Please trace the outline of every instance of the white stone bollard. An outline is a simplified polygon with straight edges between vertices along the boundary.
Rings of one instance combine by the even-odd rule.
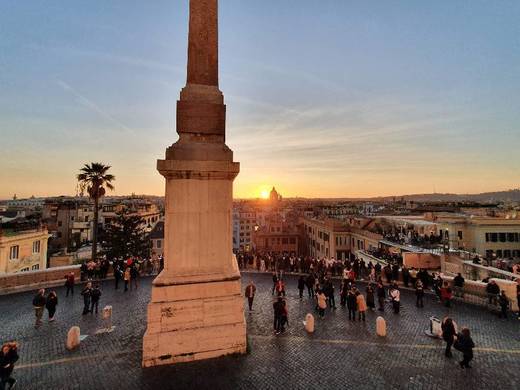
[[[68,332],[67,336],[66,347],[68,350],[72,350],[77,348],[80,344],[80,330],[79,326],[72,326]]]
[[[386,322],[384,318],[380,316],[378,316],[376,320],[376,334],[381,337],[386,337],[387,332],[386,331]]]
[[[305,329],[308,333],[313,333],[314,331],[314,326],[315,322],[314,318],[312,314],[308,313],[306,316],[304,323]]]

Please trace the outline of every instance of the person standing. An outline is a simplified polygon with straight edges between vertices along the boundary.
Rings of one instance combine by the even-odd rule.
[[[245,296],[248,300],[248,303],[249,311],[252,311],[253,302],[256,291],[256,287],[251,279],[250,282],[246,287],[245,292]]]
[[[442,333],[442,338],[446,343],[445,356],[451,359],[452,355],[451,348],[453,344],[456,333],[455,327],[453,321],[450,317],[446,317],[441,325]]]
[[[88,313],[89,313],[90,309],[91,297],[92,287],[92,283],[88,281],[81,293],[83,297],[84,303],[84,308],[82,314],[84,315]]]
[[[54,316],[56,311],[56,307],[58,303],[58,300],[57,295],[55,291],[51,291],[48,295],[46,299],[46,307],[48,311],[49,322],[55,321]]]
[[[359,315],[358,319],[364,321],[365,321],[365,314],[367,309],[367,305],[364,296],[358,291],[356,291],[356,298],[357,308]]]
[[[382,281],[380,280],[377,285],[376,290],[378,301],[378,310],[380,311],[384,311],[384,305],[386,296],[386,292],[384,287]]]
[[[65,280],[66,292],[66,297],[68,297],[70,292],[72,296],[74,295],[74,291],[75,277],[74,272],[70,272],[69,274],[65,276],[66,282]]]
[[[92,315],[95,307],[95,311],[96,315],[98,313],[98,309],[100,298],[102,294],[101,289],[100,291],[99,283],[96,283],[91,291],[91,303],[90,312]]]
[[[131,278],[131,273],[130,268],[131,267],[127,266],[124,272],[124,277],[123,275],[124,281],[124,292],[127,292],[128,290],[128,286],[130,282]]]
[[[117,291],[119,284],[120,280],[122,279],[123,273],[120,265],[118,262],[114,261],[113,266],[114,272],[115,288]]]
[[[374,289],[371,282],[367,285],[366,292],[366,301],[367,307],[374,311],[375,308]]]
[[[324,318],[325,310],[327,307],[327,298],[325,294],[322,290],[318,290],[317,293],[317,301],[319,317],[322,318]]]
[[[299,298],[302,299],[303,297],[303,293],[306,285],[305,280],[303,275],[301,275],[298,280],[298,282]]]
[[[274,330],[277,335],[281,333],[281,326],[283,310],[283,301],[282,297],[278,297],[278,299],[273,303],[274,323]]]
[[[273,272],[272,275],[272,280],[273,284],[272,291],[272,295],[274,295],[275,290],[277,286],[278,278],[276,272]]]
[[[499,318],[502,318],[507,319],[507,312],[509,308],[509,300],[504,290],[502,290],[498,300],[500,307],[501,310],[499,314]]]
[[[347,305],[349,316],[349,320],[353,321],[357,320],[356,319],[357,299],[354,290],[353,286],[348,292],[347,297]]]
[[[424,287],[422,281],[419,279],[418,278],[415,285],[416,295],[416,306],[423,309],[424,305],[423,301],[424,297]]]
[[[395,314],[399,314],[400,308],[400,291],[397,285],[397,283],[394,283],[392,289],[391,289],[389,294],[392,301],[392,303],[393,309]]]
[[[136,263],[134,263],[130,268],[130,290],[132,290],[132,288],[134,285],[136,290],[138,287],[138,282],[139,272],[138,267],[140,266]]]
[[[42,318],[45,307],[46,301],[45,295],[45,291],[44,289],[40,289],[37,294],[33,299],[33,305],[35,312],[36,321],[35,322],[35,327],[36,327],[40,326],[42,322]]]
[[[409,286],[410,274],[408,269],[404,264],[401,270],[403,282],[405,287],[407,287]]]
[[[306,280],[306,284],[309,298],[313,298],[314,296],[314,290],[315,278],[311,272],[307,277]]]
[[[463,328],[457,337],[456,341],[457,349],[463,353],[463,360],[458,364],[463,368],[472,368],[469,364],[473,357],[473,349],[475,345],[470,335],[470,332],[468,328]]]
[[[278,280],[276,284],[276,290],[277,296],[284,296],[284,298],[286,294],[285,290],[285,287],[284,283],[282,279],[278,279]]]
[[[440,291],[441,300],[447,308],[451,307],[451,302],[453,297],[451,288],[447,282],[444,282],[442,287]]]
[[[9,384],[9,389],[13,389],[17,381],[11,375],[14,369],[14,365],[19,358],[17,351],[17,342],[10,342],[3,345],[0,351],[0,389],[4,390],[6,385]]]
[[[465,281],[464,277],[462,277],[461,273],[458,273],[457,276],[455,276],[453,280],[454,290],[455,296],[462,297],[464,296],[463,289]]]

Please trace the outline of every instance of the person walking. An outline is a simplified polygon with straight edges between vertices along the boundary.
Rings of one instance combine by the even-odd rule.
[[[349,320],[353,321],[357,320],[356,319],[357,299],[354,290],[354,288],[352,288],[348,291],[347,298],[347,305],[349,316]]]
[[[54,315],[55,317],[56,308],[58,301],[57,295],[55,291],[51,291],[48,295],[46,299],[46,307],[48,312],[49,322],[51,322],[55,320]]]
[[[37,294],[33,299],[33,305],[35,312],[36,321],[35,322],[35,327],[41,326],[42,322],[42,318],[45,307],[46,301],[45,295],[45,291],[44,289],[40,289]]]
[[[507,319],[507,312],[509,308],[509,300],[504,290],[502,290],[500,295],[499,296],[498,300],[500,307],[501,310],[499,314],[499,318],[502,318]]]
[[[325,310],[327,307],[327,298],[325,294],[322,290],[318,290],[317,293],[317,301],[319,317],[323,319],[324,318]]]
[[[254,310],[252,309],[254,298],[256,291],[256,287],[251,279],[249,283],[246,287],[245,292],[245,297],[247,298],[248,302],[249,311],[250,311]]]
[[[130,267],[127,267],[124,272],[124,277],[123,275],[124,281],[124,292],[126,292],[128,291],[128,287],[131,280],[131,274]]]
[[[9,389],[13,389],[17,381],[11,376],[14,369],[14,365],[19,358],[17,351],[17,342],[9,342],[2,345],[0,352],[0,389],[3,390],[5,389],[6,384],[9,384]]]
[[[397,283],[394,283],[392,289],[391,289],[389,294],[392,301],[393,310],[395,314],[399,314],[400,308],[400,291],[397,285]]]
[[[102,294],[101,290],[100,289],[99,283],[96,283],[92,289],[91,292],[91,300],[90,313],[93,314],[95,308],[95,313],[98,314],[98,309],[100,298]]]
[[[303,297],[303,293],[306,285],[304,276],[302,275],[301,275],[298,280],[298,282],[299,298],[302,299]]]
[[[475,345],[470,335],[470,332],[468,328],[463,328],[459,334],[457,335],[457,339],[455,343],[456,348],[463,353],[463,360],[458,364],[463,368],[472,368],[469,364],[473,357],[473,349]]]
[[[380,280],[377,285],[376,290],[378,301],[378,310],[380,311],[384,311],[384,305],[386,296],[386,292],[384,287],[382,281]]]
[[[365,321],[365,314],[367,309],[367,305],[364,296],[358,291],[356,291],[356,300],[357,308],[359,315],[358,319],[364,321]]]
[[[82,314],[84,315],[88,313],[89,313],[90,309],[91,297],[92,287],[92,283],[88,281],[81,293],[83,297],[84,303],[84,308]]]
[[[452,355],[451,348],[454,342],[455,337],[456,333],[455,327],[453,321],[450,317],[446,317],[441,325],[442,333],[442,338],[446,343],[445,356],[451,359]]]
[[[424,287],[423,282],[419,279],[418,278],[415,285],[416,299],[416,306],[420,308],[423,308],[424,306],[423,299],[424,301]]]
[[[331,309],[336,310],[335,299],[335,289],[333,284],[331,280],[329,279],[325,281],[324,292],[327,297],[328,301],[328,305]]]
[[[74,291],[75,277],[74,272],[71,272],[65,276],[66,282],[65,280],[66,292],[66,297],[70,296],[69,295],[69,291],[72,296],[74,295]]]

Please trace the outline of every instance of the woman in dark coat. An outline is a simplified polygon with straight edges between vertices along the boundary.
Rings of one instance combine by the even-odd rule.
[[[455,327],[453,323],[453,321],[450,317],[446,317],[443,322],[441,326],[442,332],[442,337],[446,343],[445,356],[451,358],[452,356],[451,348],[454,342],[454,340],[456,333]]]
[[[48,311],[49,320],[50,322],[54,321],[54,316],[56,311],[56,307],[58,303],[58,300],[57,295],[55,291],[51,291],[48,295],[46,301],[46,307]]]
[[[366,301],[368,308],[370,308],[372,310],[376,309],[375,308],[374,289],[372,284],[371,283],[367,285],[366,292]]]
[[[92,286],[91,282],[88,282],[82,291],[81,294],[83,296],[84,304],[83,315],[89,313],[90,309]]]
[[[0,389],[4,389],[6,384],[9,384],[11,389],[15,385],[16,381],[11,375],[13,371],[15,362],[18,360],[17,345],[14,341],[3,345],[0,351]]]
[[[457,347],[463,354],[463,360],[459,363],[462,368],[471,368],[469,363],[473,358],[473,349],[475,345],[470,335],[470,332],[468,328],[463,328],[461,332],[457,337],[457,342],[456,340]]]

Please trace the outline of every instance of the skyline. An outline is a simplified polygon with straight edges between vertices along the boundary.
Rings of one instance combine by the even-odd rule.
[[[308,1],[278,3],[271,1],[249,4],[235,0],[220,1],[220,84],[227,106],[227,140],[242,168],[233,191],[236,198],[254,198],[273,185],[286,197],[359,197],[430,193],[473,193],[518,188],[520,159],[514,148],[520,140],[520,76],[519,3],[488,4],[484,2],[420,4],[405,2],[390,5],[329,1],[318,4]],[[52,5],[46,2],[32,1],[0,4],[0,119],[1,141],[0,198],[75,194],[75,176],[85,162],[100,161],[113,166],[116,190],[109,195],[136,193],[164,195],[164,181],[155,168],[156,160],[163,157],[165,148],[177,140],[174,121],[175,103],[185,82],[187,21],[187,1],[158,1],[151,4],[123,1]]]

